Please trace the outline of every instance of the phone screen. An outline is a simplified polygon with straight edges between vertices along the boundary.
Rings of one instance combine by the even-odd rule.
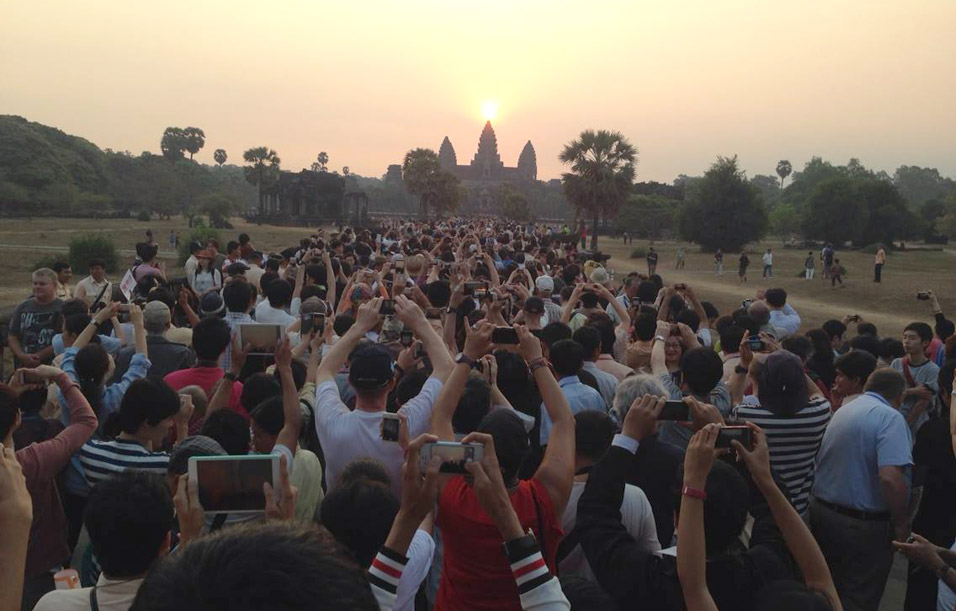
[[[267,482],[275,489],[276,483],[273,478],[278,464],[278,456],[272,455],[259,456],[195,457],[190,459],[190,463],[195,463],[195,471],[197,478],[200,503],[207,513],[242,512],[261,512],[265,510],[265,498],[263,492],[263,484]]]
[[[382,315],[393,315],[395,312],[395,301],[391,299],[385,299],[381,301],[379,313]]]
[[[470,461],[482,461],[484,452],[484,446],[476,444],[464,444],[453,442],[435,442],[422,445],[420,456],[423,471],[433,455],[441,456],[442,460],[440,472],[445,473],[466,474],[465,464]]]
[[[402,330],[400,338],[400,342],[402,346],[407,347],[411,346],[414,340],[414,331],[410,330]]]
[[[383,414],[382,427],[382,439],[385,441],[398,441],[399,439],[400,419],[394,414],[387,413]]]
[[[242,345],[250,344],[251,348],[249,354],[258,355],[269,355],[274,354],[276,347],[280,340],[282,335],[282,329],[280,324],[274,324],[256,323],[254,324],[240,324],[239,329],[239,340]]]
[[[746,448],[750,449],[753,447],[752,430],[746,426],[725,426],[720,429],[715,443],[715,447],[720,448],[731,448],[731,440],[736,440]]]
[[[518,344],[519,342],[516,330],[511,327],[496,327],[492,334],[492,342],[496,344]]]
[[[658,416],[658,420],[665,421],[689,421],[690,417],[689,406],[681,401],[669,400],[665,402],[663,409]]]

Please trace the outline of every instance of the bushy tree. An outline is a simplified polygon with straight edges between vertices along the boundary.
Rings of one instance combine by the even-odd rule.
[[[618,231],[627,231],[630,235],[641,238],[666,239],[675,235],[677,231],[677,222],[682,201],[671,199],[658,195],[632,195],[620,209],[616,221],[616,227]]]
[[[184,158],[184,152],[187,146],[187,136],[185,132],[182,128],[174,127],[167,127],[164,132],[160,144],[161,152],[166,159],[171,162],[175,162]]]
[[[185,150],[189,153],[191,159],[193,159],[194,154],[198,153],[203,147],[205,143],[205,135],[202,129],[195,127],[188,127],[183,130],[184,146]]]
[[[252,166],[245,168],[247,181],[256,185],[258,193],[258,204],[260,213],[263,213],[263,189],[273,182],[278,179],[281,160],[273,149],[264,146],[248,149],[243,156],[244,160]]]
[[[219,166],[221,168],[223,164],[227,161],[228,157],[227,152],[223,149],[219,148],[214,151],[213,157],[215,161]]]
[[[765,235],[768,224],[767,213],[758,190],[749,183],[743,171],[738,168],[737,160],[735,156],[730,158],[718,157],[716,161],[689,193],[680,214],[680,231],[684,239],[700,244],[705,250],[713,251],[719,248],[728,251],[737,251],[747,243],[761,239]]]
[[[792,167],[791,163],[787,160],[782,160],[778,162],[776,168],[776,172],[780,179],[780,187],[782,190],[784,183],[785,179],[790,175],[792,171]]]
[[[800,231],[800,225],[799,216],[794,207],[790,204],[779,204],[771,209],[769,213],[770,231],[783,239],[792,234]]]
[[[420,213],[423,218],[428,217],[430,213],[441,216],[445,213],[456,209],[462,197],[459,178],[441,168],[437,154],[431,149],[418,148],[410,151],[406,154],[403,164],[403,179],[408,192],[419,197],[420,205]]]
[[[531,217],[531,209],[526,196],[522,193],[514,189],[510,184],[504,183],[498,188],[497,198],[499,209],[502,215],[506,218],[515,221],[523,222],[528,221]]]
[[[869,211],[858,189],[855,181],[846,176],[836,176],[823,181],[816,186],[808,201],[803,226],[805,235],[810,238],[831,242],[838,245],[851,241],[858,244],[863,236],[864,227],[869,220]]]

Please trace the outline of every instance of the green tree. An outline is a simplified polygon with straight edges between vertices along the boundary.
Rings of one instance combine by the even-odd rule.
[[[243,159],[252,166],[246,168],[246,177],[249,182],[256,185],[258,196],[258,204],[260,213],[264,213],[263,206],[263,188],[278,179],[280,163],[280,159],[274,150],[264,146],[252,148],[244,152]]]
[[[773,207],[769,213],[770,230],[774,234],[785,240],[790,235],[799,231],[800,227],[799,217],[794,207],[790,204],[783,203]]]
[[[161,150],[164,157],[169,161],[174,163],[184,158],[184,152],[187,146],[187,136],[183,129],[175,127],[167,127],[164,132],[161,141]]]
[[[859,243],[863,235],[864,228],[869,220],[869,211],[855,181],[846,176],[835,176],[818,184],[809,198],[803,224],[804,232],[807,237],[841,245],[849,241]]]
[[[504,183],[498,188],[497,198],[500,212],[504,217],[514,221],[522,222],[527,221],[531,218],[531,208],[525,195],[514,189],[511,185]]]
[[[757,174],[750,179],[750,183],[760,191],[763,201],[769,205],[779,197],[781,190],[779,182],[775,177],[768,175],[763,175]]]
[[[903,165],[896,169],[892,179],[900,193],[909,203],[911,207],[917,207],[929,200],[943,200],[948,195],[956,192],[956,181],[942,176],[936,168],[924,168],[916,166],[909,166]]]
[[[350,170],[349,166],[343,166],[342,170],[342,174],[345,176],[349,176],[350,174]]]
[[[885,180],[865,179],[858,182],[858,190],[866,205],[868,212],[867,221],[864,226],[860,244],[889,243],[896,239],[912,237],[923,233],[924,225],[917,216],[910,211],[905,200],[892,182]]]
[[[729,251],[736,251],[748,243],[760,239],[765,235],[768,224],[767,213],[758,190],[747,181],[745,174],[738,167],[736,156],[730,158],[718,157],[716,161],[689,193],[680,214],[680,232],[685,239],[700,244],[705,250],[713,251],[719,248]]]
[[[787,160],[782,160],[778,162],[776,168],[776,172],[780,179],[780,187],[782,190],[784,183],[785,179],[790,175],[792,171],[792,167],[791,163]]]
[[[616,228],[620,231],[627,231],[630,235],[641,238],[660,239],[666,239],[676,235],[678,214],[682,203],[680,200],[672,199],[658,195],[649,195],[639,194],[630,196],[627,202],[621,207],[617,216]]]
[[[221,168],[228,158],[226,150],[220,148],[215,150],[213,156],[215,161],[219,166]]]
[[[190,159],[204,147],[205,141],[205,135],[202,129],[194,127],[188,127],[183,130],[184,144],[184,148],[188,153],[189,151]]]
[[[579,138],[566,145],[558,159],[571,167],[571,172],[562,174],[562,182],[567,199],[575,209],[579,217],[590,217],[592,221],[591,249],[596,251],[598,244],[598,229],[601,216],[609,217],[615,215],[620,207],[630,196],[636,172],[637,149],[619,132],[586,130],[580,134]]]
[[[446,212],[456,209],[462,196],[459,188],[460,182],[457,177],[443,170],[439,164],[437,154],[431,149],[418,148],[410,151],[406,154],[403,164],[403,179],[408,192],[419,197],[419,212],[423,219],[433,213],[440,216]]]

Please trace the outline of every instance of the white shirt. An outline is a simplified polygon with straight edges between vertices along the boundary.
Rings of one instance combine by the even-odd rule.
[[[282,309],[272,307],[267,298],[255,307],[255,321],[258,323],[265,323],[280,324],[285,329],[296,321],[296,318]]]
[[[184,269],[187,279],[194,277],[199,263],[198,259],[194,255],[190,255],[186,261],[184,265]]]
[[[651,506],[644,492],[639,487],[626,483],[621,508],[622,523],[628,532],[643,550],[654,553],[660,552],[661,546],[657,537],[656,525]],[[559,564],[559,572],[562,576],[569,575],[577,576],[596,583],[596,578],[581,547],[577,545]],[[574,529],[578,502],[586,487],[586,481],[575,481],[562,520],[562,526],[566,536]]]
[[[430,534],[422,530],[417,530],[407,551],[408,561],[403,571],[397,587],[396,601],[392,611],[415,611],[415,598],[421,584],[427,576],[432,564],[436,547],[435,542]]]
[[[110,580],[101,574],[96,585],[96,594],[99,611],[126,611],[131,605],[144,578],[128,580]],[[91,610],[90,599],[90,592],[93,588],[82,588],[69,590],[53,590],[42,597],[34,608],[37,611],[87,611]]]
[[[92,276],[88,276],[77,283],[74,289],[74,295],[76,295],[77,290],[82,286],[85,292],[84,297],[85,301],[92,306],[95,305],[94,301],[100,294],[104,287],[107,287],[99,301],[107,304],[111,301],[112,291],[112,286],[110,281],[104,277],[103,281],[98,283],[94,280]]]
[[[769,252],[764,254],[762,259],[764,265],[772,265],[773,263],[773,257],[772,253],[769,253]]]
[[[397,443],[382,441],[380,430],[383,413],[360,410],[349,411],[340,398],[335,381],[326,381],[316,387],[315,424],[326,462],[325,472],[327,488],[332,489],[345,466],[357,458],[373,458],[381,461],[390,474],[393,492],[400,498],[404,452]],[[400,410],[408,419],[409,438],[413,439],[429,430],[432,407],[443,385],[437,377],[429,377],[419,394],[407,402]]]

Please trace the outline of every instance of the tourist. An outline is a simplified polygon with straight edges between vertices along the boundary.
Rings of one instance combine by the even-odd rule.
[[[619,379],[615,375],[601,370],[597,364],[602,352],[602,341],[601,332],[589,322],[573,333],[572,340],[581,346],[583,353],[583,359],[581,370],[591,374],[596,379],[600,393],[605,403],[604,411],[610,409]]]
[[[54,353],[51,341],[60,328],[60,313],[63,303],[56,295],[57,275],[51,268],[40,268],[32,273],[32,297],[20,303],[14,310],[10,318],[8,344],[15,358],[15,365],[32,368],[52,361]]]
[[[146,352],[149,356],[149,366],[147,376],[162,379],[169,373],[194,366],[196,356],[188,346],[168,340],[164,335],[171,329],[171,313],[167,305],[160,301],[151,301],[143,309],[143,325],[146,335]],[[112,378],[114,383],[121,381],[130,368],[133,357],[138,353],[136,345],[121,349],[116,358],[116,363]]]
[[[158,246],[151,242],[146,243],[140,243],[136,245],[136,251],[140,262],[135,265],[131,270],[134,279],[138,284],[146,278],[152,278],[164,283],[167,279],[165,273],[165,267],[163,263],[156,260],[158,253]]]
[[[863,394],[866,383],[870,375],[877,367],[877,360],[875,356],[862,350],[853,349],[838,357],[833,363],[836,374],[831,390],[832,405],[834,410],[857,399]]]
[[[572,339],[563,339],[553,343],[548,350],[548,356],[559,386],[568,404],[572,414],[588,410],[607,412],[608,404],[599,391],[583,383],[579,375],[583,368],[585,356],[583,346]],[[553,425],[550,415],[547,410],[542,407],[541,413],[540,436],[540,447],[545,447],[549,444]]]
[[[723,275],[723,255],[722,250],[718,248],[714,256],[715,272],[716,275],[721,276]]]
[[[198,253],[203,250],[203,245],[199,242],[189,242],[189,256],[184,264],[184,268],[185,276],[189,285],[192,286],[192,280],[196,273],[199,263],[197,256]]]
[[[830,277],[833,262],[835,255],[835,251],[830,243],[826,243],[821,251],[821,255],[823,278],[826,279]]]
[[[741,284],[747,282],[747,270],[749,266],[750,262],[749,258],[745,250],[740,255],[738,263],[738,271],[739,281]]]
[[[214,256],[209,250],[200,250],[194,254],[198,263],[193,274],[187,277],[187,281],[192,289],[196,294],[201,296],[209,291],[215,291],[221,289],[223,285],[223,274],[221,270],[213,267]]]
[[[214,385],[224,378],[239,377],[231,371],[227,372],[218,366],[221,355],[231,346],[232,332],[229,326],[221,317],[205,317],[192,330],[192,344],[196,357],[196,361],[193,367],[172,372],[166,375],[162,380],[176,392],[187,386],[200,386],[210,398]],[[228,405],[229,409],[236,412],[248,421],[248,414],[241,405],[242,383],[237,381],[233,386]]]
[[[838,281],[841,288],[845,287],[842,279],[843,269],[839,258],[834,258],[830,270],[831,287],[835,287]]]
[[[65,300],[70,300],[73,296],[73,288],[70,284],[73,273],[71,265],[68,262],[58,261],[53,264],[53,271],[57,274],[56,291],[56,295],[58,299]]]
[[[96,310],[101,305],[105,305],[112,299],[112,284],[106,277],[106,271],[105,262],[101,259],[90,259],[89,266],[90,275],[78,282],[75,288],[74,294],[75,298],[84,300],[91,309]]]
[[[168,248],[171,250],[178,250],[178,245],[179,239],[177,234],[174,229],[170,229],[168,236]]]
[[[684,269],[685,263],[685,251],[683,247],[678,247],[676,256],[676,260],[675,269]]]
[[[886,262],[886,253],[883,244],[879,244],[875,256],[874,278],[873,282],[880,283],[882,275],[882,269]]]
[[[653,246],[650,246],[648,251],[646,255],[647,266],[648,272],[648,276],[651,276],[655,274],[659,257],[658,253],[656,251]]]
[[[626,349],[626,366],[635,371],[649,371],[650,367],[651,352],[656,330],[656,317],[648,312],[636,317]]]
[[[773,254],[771,248],[767,248],[767,249],[762,258],[763,264],[763,278],[773,278]]]
[[[809,280],[813,280],[815,269],[815,256],[813,251],[809,251],[807,257],[805,261],[805,279],[809,281]]]
[[[907,325],[904,329],[902,340],[906,355],[891,362],[890,366],[902,374],[906,382],[906,388],[900,410],[914,434],[925,424],[931,415],[935,415],[935,398],[939,388],[938,378],[940,367],[926,357],[926,350],[933,337],[932,328],[926,323],[914,322]]]
[[[770,323],[777,329],[783,330],[787,334],[796,334],[800,327],[801,323],[801,318],[794,308],[787,303],[787,292],[781,288],[772,288],[765,292],[764,299],[770,309]],[[783,339],[779,335],[776,339]]]

